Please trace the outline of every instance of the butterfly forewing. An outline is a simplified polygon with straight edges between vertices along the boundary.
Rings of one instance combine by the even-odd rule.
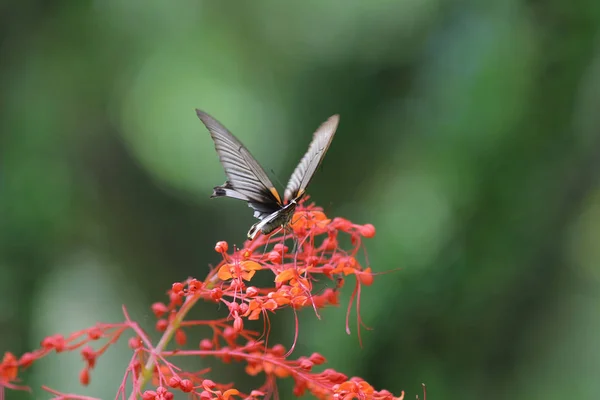
[[[322,161],[330,145],[333,138],[339,122],[339,115],[333,115],[317,129],[308,150],[294,171],[287,185],[284,195],[284,200],[286,203],[303,195],[315,172]]]
[[[243,144],[218,121],[206,113],[200,110],[196,110],[198,116],[209,131],[215,144],[215,148],[228,179],[224,185],[216,187],[212,197],[219,197],[223,196],[248,201],[251,207],[256,210],[255,216],[273,212],[282,206],[279,195],[265,172]]]

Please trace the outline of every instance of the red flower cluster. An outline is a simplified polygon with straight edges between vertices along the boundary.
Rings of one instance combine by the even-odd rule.
[[[374,237],[375,231],[373,225],[357,225],[341,218],[330,219],[317,207],[300,205],[288,229],[270,236],[261,236],[230,253],[227,242],[218,242],[214,249],[222,255],[222,261],[202,281],[192,278],[173,284],[168,293],[169,302],[152,304],[151,308],[157,319],[155,329],[163,335],[155,345],[136,322],[132,321],[124,307],[125,322],[115,324],[100,324],[65,337],[56,335],[44,338],[39,349],[18,358],[7,352],[0,364],[0,388],[26,389],[18,384],[18,372],[49,353],[79,350],[85,363],[78,379],[86,386],[98,358],[128,330],[135,334],[128,342],[133,354],[116,397],[124,398],[128,382],[133,388],[129,399],[169,400],[179,391],[200,399],[261,399],[274,393],[277,379],[292,378],[295,382],[294,395],[299,396],[308,391],[320,399],[403,399],[385,391],[377,391],[365,381],[347,376],[332,369],[315,370],[327,361],[321,354],[291,358],[295,343],[287,350],[282,344],[268,345],[268,327],[263,333],[245,329],[246,321],[263,319],[267,328],[270,314],[282,309],[297,310],[306,307],[312,308],[316,314],[325,306],[338,304],[339,289],[350,274],[355,276],[355,285],[348,312],[356,299],[358,320],[360,328],[360,287],[373,283],[373,276],[370,267],[364,268],[357,259],[364,238]],[[180,357],[213,357],[224,363],[244,362],[246,374],[265,377],[263,383],[250,393],[243,393],[229,383],[217,383],[207,378],[209,370],[189,372],[181,370],[173,361]],[[199,300],[218,303],[227,308],[228,316],[215,320],[192,320],[187,318],[189,312]],[[202,340],[196,348],[188,348],[186,332],[197,327],[208,327],[213,334]],[[251,280],[259,272],[273,274],[273,287],[252,287]],[[320,292],[314,288],[314,282],[324,277],[336,283]],[[347,252],[338,243],[338,234],[349,234],[352,246]],[[90,399],[82,396],[69,395],[45,388],[59,399]],[[177,350],[166,350],[167,345],[175,341]],[[91,343],[99,341],[104,343],[95,350]],[[146,388],[150,383],[155,387],[151,390]],[[294,246],[292,251],[286,243]],[[299,328],[296,322],[296,337]]]

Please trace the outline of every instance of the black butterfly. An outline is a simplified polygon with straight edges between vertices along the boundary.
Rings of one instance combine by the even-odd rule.
[[[260,220],[251,227],[247,235],[249,240],[253,240],[259,231],[266,235],[281,227],[286,227],[294,213],[297,203],[305,195],[305,190],[329,147],[338,125],[340,115],[333,115],[317,129],[308,150],[294,171],[285,189],[283,201],[272,183],[263,169],[243,144],[218,121],[206,113],[200,110],[196,110],[198,116],[210,133],[220,160],[228,179],[222,186],[216,186],[211,197],[228,197],[247,201],[250,207],[254,209],[254,216]]]

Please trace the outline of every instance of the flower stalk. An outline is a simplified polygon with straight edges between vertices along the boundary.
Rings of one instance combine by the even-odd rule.
[[[99,357],[126,332],[133,332],[128,342],[133,354],[130,362],[125,369],[123,381],[116,391],[115,399],[171,400],[176,392],[186,393],[193,399],[237,399],[256,400],[271,397],[277,390],[277,381],[291,377],[295,383],[293,393],[297,397],[307,392],[320,399],[363,399],[386,400],[403,399],[403,393],[396,397],[386,390],[378,391],[359,377],[351,378],[331,368],[322,369],[327,359],[319,353],[292,357],[300,328],[296,317],[294,343],[287,349],[281,344],[269,345],[269,315],[289,309],[295,314],[302,308],[312,308],[319,319],[319,309],[339,305],[339,293],[347,278],[353,274],[356,281],[347,311],[346,329],[350,334],[349,317],[352,305],[356,301],[359,342],[361,338],[360,298],[363,286],[370,286],[375,278],[370,266],[364,267],[357,259],[363,239],[373,237],[376,231],[372,225],[358,225],[341,218],[329,219],[319,207],[300,204],[287,230],[268,236],[261,235],[241,248],[230,251],[228,243],[223,241],[216,244],[215,251],[221,255],[222,261],[202,280],[192,278],[173,283],[168,291],[168,301],[155,303],[150,307],[157,320],[154,328],[162,335],[155,346],[149,335],[133,320],[123,305],[124,322],[114,324],[99,324],[67,336],[53,335],[43,339],[39,348],[18,358],[8,351],[0,363],[0,390],[26,390],[19,382],[19,372],[52,353],[79,350],[84,361],[84,368],[80,371],[79,380],[82,385],[88,385]],[[232,383],[216,382],[209,378],[211,370],[185,371],[175,363],[181,357],[212,357],[224,363],[244,363],[246,375],[262,377],[264,382],[249,392],[243,393]],[[214,320],[189,320],[189,313],[200,301],[226,306],[228,315]],[[204,337],[195,349],[188,346],[187,331],[199,328],[208,328],[211,334]],[[270,273],[273,277],[272,286],[260,288],[251,284],[257,273]],[[90,397],[62,393],[48,387],[43,388],[57,399],[91,400]],[[263,319],[265,328],[263,332],[246,329],[246,322]],[[351,245],[349,249],[342,248],[338,239],[341,234],[350,235]],[[315,287],[324,278],[335,284],[322,288]],[[166,349],[174,344],[175,350]]]

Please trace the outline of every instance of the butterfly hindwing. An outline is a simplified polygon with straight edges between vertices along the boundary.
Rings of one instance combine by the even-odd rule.
[[[242,143],[219,122],[208,114],[200,110],[196,110],[197,115],[209,131],[213,140],[221,163],[228,179],[223,185],[215,187],[212,197],[228,197],[247,201],[255,211],[255,217],[259,218],[263,215],[272,213],[281,208],[282,203],[278,193],[266,173]]]
[[[336,131],[339,121],[339,115],[332,116],[319,127],[314,134],[313,139],[306,153],[303,157],[291,176],[284,193],[284,200],[286,203],[292,200],[297,199],[303,196],[307,187],[318,167],[322,161],[330,145]]]

